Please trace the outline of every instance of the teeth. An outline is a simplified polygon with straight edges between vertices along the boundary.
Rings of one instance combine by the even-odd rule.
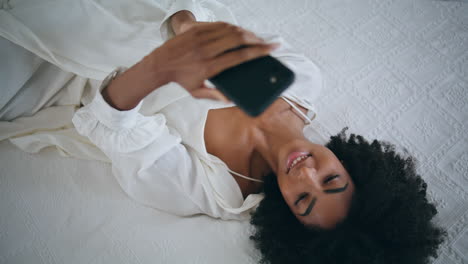
[[[296,158],[291,165],[290,169],[291,168],[304,159],[305,159],[310,155],[304,155],[306,156],[301,156]]]

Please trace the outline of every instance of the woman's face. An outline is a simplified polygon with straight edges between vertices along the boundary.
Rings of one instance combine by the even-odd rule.
[[[277,178],[279,187],[284,198],[291,210],[298,220],[307,226],[315,225],[324,228],[332,228],[341,220],[345,218],[348,212],[355,187],[351,178],[342,164],[333,153],[326,147],[303,140],[297,140],[281,149],[279,155]]]

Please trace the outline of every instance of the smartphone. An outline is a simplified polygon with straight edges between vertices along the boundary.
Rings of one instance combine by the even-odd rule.
[[[281,93],[289,87],[294,81],[295,76],[293,72],[279,61],[273,57],[268,55],[263,57],[257,58],[235,66],[224,71],[209,79],[210,82],[228,98],[249,115],[254,117],[259,115],[264,111],[279,97]]]

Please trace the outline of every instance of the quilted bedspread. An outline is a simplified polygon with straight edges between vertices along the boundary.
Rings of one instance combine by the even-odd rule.
[[[279,33],[299,51],[312,59],[323,70],[325,87],[317,108],[319,115],[313,127],[325,138],[347,126],[350,132],[395,143],[399,149],[415,156],[418,161],[418,171],[427,182],[430,198],[437,206],[439,213],[435,220],[448,230],[448,238],[434,263],[449,264],[468,263],[468,122],[468,1],[404,0],[325,0],[321,1],[303,0],[282,1],[278,0],[220,0],[230,8],[242,26],[255,31]],[[257,263],[261,256],[249,240],[251,229],[249,222],[222,221],[203,216],[180,218],[138,205],[126,196],[113,178],[109,164],[61,157],[50,149],[37,154],[28,154],[17,149],[6,140],[0,144],[0,263]]]

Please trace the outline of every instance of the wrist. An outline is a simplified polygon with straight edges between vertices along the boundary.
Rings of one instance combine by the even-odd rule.
[[[101,92],[105,101],[114,108],[118,110],[128,110],[133,108],[138,105],[138,103],[154,90],[166,84],[164,76],[159,76],[157,71],[149,65],[145,59],[144,59],[110,81],[106,87]]]
[[[171,81],[169,75],[164,71],[165,67],[162,67],[157,55],[158,53],[158,48],[151,53],[143,58],[136,66],[136,70],[141,74],[143,80],[145,80],[144,83],[149,84],[144,86],[144,90],[149,90],[148,94],[149,93],[161,86],[165,85]]]

